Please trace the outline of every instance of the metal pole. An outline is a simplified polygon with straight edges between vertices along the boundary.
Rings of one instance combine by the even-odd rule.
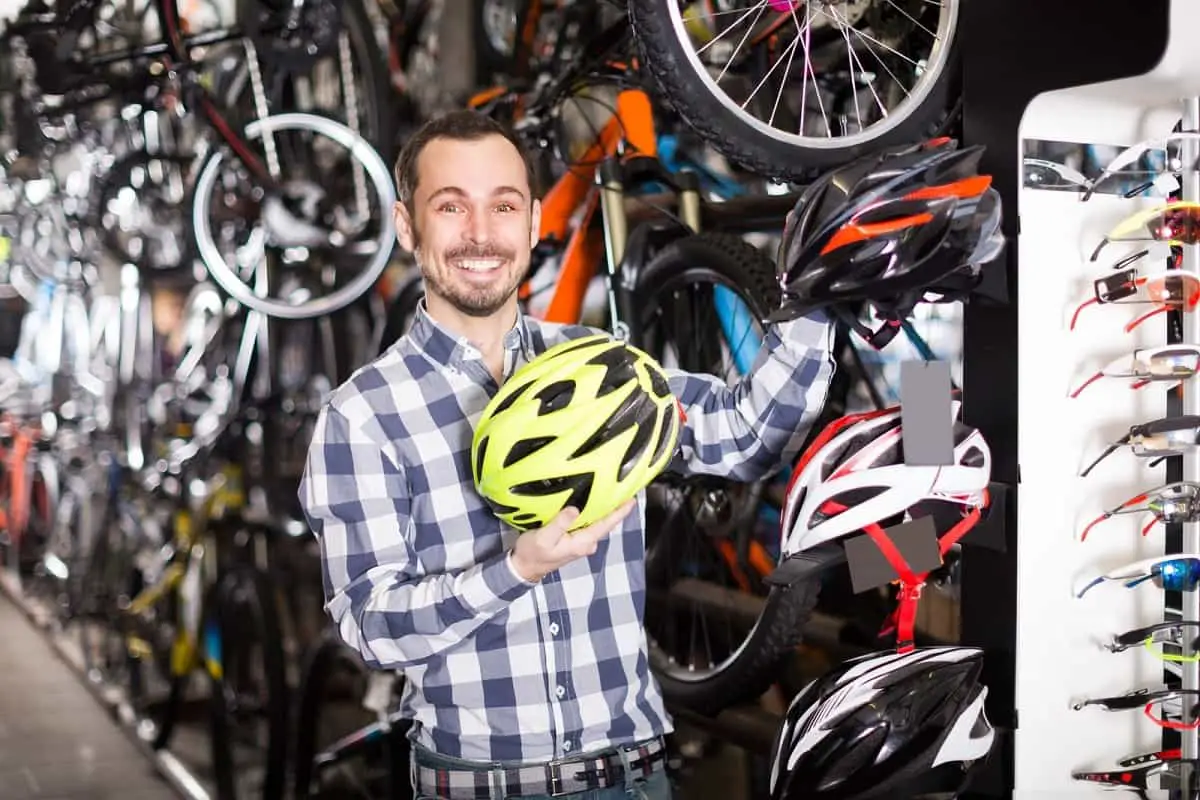
[[[1200,172],[1195,170],[1200,148],[1195,141],[1185,141],[1182,145],[1181,199],[1185,201],[1200,201]],[[1185,99],[1181,129],[1186,132],[1200,131],[1200,98]],[[1182,620],[1200,620],[1200,591],[1186,591],[1182,593],[1181,607]],[[1182,391],[1183,414],[1200,414],[1200,388],[1193,383],[1184,383]],[[1200,343],[1200,314],[1182,313],[1183,343]],[[1184,661],[1182,665],[1182,687],[1185,692],[1200,689],[1200,662]],[[1183,524],[1182,549],[1188,553],[1200,552],[1200,523]],[[1183,456],[1183,480],[1200,481],[1200,449],[1194,449]],[[1182,731],[1182,755],[1185,760],[1200,757],[1197,729]],[[1182,268],[1194,272],[1200,271],[1200,246],[1184,246]],[[1184,769],[1184,797],[1197,797],[1197,771],[1189,767]],[[1184,655],[1190,655],[1193,649],[1190,638],[1184,636]],[[1192,719],[1191,704],[1184,702],[1184,721]]]

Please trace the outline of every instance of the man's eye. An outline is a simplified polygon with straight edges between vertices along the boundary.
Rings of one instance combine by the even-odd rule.
[[[456,213],[460,210],[460,206],[456,204],[452,203],[448,203],[442,205],[439,210],[445,213]]]
[[[515,206],[510,203],[501,203],[497,205],[497,210],[502,212],[507,213],[515,210]]]

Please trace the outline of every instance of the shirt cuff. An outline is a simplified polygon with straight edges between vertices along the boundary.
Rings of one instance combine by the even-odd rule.
[[[788,343],[825,351],[831,351],[833,346],[833,327],[829,315],[825,309],[817,309],[795,319],[780,323],[775,328],[780,339]]]
[[[505,552],[484,563],[482,570],[478,574],[478,580],[471,580],[463,588],[463,598],[468,606],[481,614],[489,614],[497,612],[529,590],[534,584],[525,581],[516,571],[510,562],[510,552]]]

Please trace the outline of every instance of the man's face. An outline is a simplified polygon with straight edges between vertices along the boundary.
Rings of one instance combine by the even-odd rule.
[[[444,300],[460,312],[479,318],[498,313],[512,300],[530,262],[531,250],[537,239],[540,210],[529,186],[524,163],[516,149],[502,136],[494,135],[471,141],[436,139],[428,143],[419,156],[412,214],[399,202],[396,208],[396,222],[401,245],[414,254],[423,275],[427,292]]]

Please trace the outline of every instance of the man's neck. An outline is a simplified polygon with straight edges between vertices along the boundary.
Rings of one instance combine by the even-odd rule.
[[[515,300],[493,314],[485,317],[478,317],[465,314],[440,298],[426,294],[426,311],[433,320],[452,333],[466,338],[474,347],[480,351],[485,361],[492,367],[503,362],[503,342],[505,335],[515,326],[518,310]]]

